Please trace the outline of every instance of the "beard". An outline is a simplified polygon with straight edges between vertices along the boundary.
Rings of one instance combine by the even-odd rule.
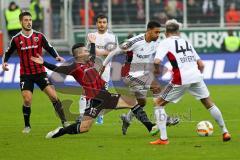
[[[32,26],[26,27],[23,26],[23,28],[22,26],[23,30],[27,31],[31,31],[32,30]]]

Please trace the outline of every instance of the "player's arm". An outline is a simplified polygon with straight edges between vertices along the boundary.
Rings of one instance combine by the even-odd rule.
[[[105,50],[103,50],[96,48],[96,55],[99,56],[108,56],[109,55],[109,51]]]
[[[68,75],[71,74],[71,73],[73,69],[73,65],[63,66],[57,66],[53,64],[47,62],[43,60],[43,59],[39,54],[38,57],[33,57],[32,55],[31,60],[34,61],[36,63],[44,65],[44,66],[50,70],[52,70],[52,71]]]
[[[56,59],[56,61],[64,62],[62,61],[64,61],[64,58],[60,57],[58,53],[57,52],[53,47],[48,41],[44,35],[43,36],[42,40],[43,42],[43,47],[50,55]]]
[[[123,51],[119,48],[116,48],[116,49],[110,52],[110,53],[105,59],[103,63],[103,66],[105,66],[111,61],[113,57],[117,55],[123,53],[120,51]]]
[[[131,45],[131,41],[127,41],[125,42],[124,42],[114,50],[109,53],[109,54],[105,59],[103,63],[103,66],[105,66],[111,61],[113,57],[119,54],[126,53],[129,51],[132,51],[133,49],[133,45]]]
[[[12,41],[11,39],[10,44],[8,48],[5,52],[2,58],[2,68],[4,71],[8,71],[9,70],[7,66],[8,66],[8,63],[7,63],[9,59],[16,49],[16,45],[12,37]]]
[[[111,51],[107,57],[105,59],[103,63],[103,65],[101,69],[100,70],[99,74],[102,75],[105,69],[105,68],[110,61],[111,61],[113,57],[117,55],[122,53],[122,51],[118,46],[115,50]]]
[[[200,59],[198,60],[197,61],[198,69],[199,69],[202,74],[204,69],[204,64],[202,60]]]
[[[164,46],[167,46],[163,43],[165,42],[160,42],[157,47],[156,50],[156,54],[154,58],[154,72],[155,76],[157,76],[161,73],[162,73],[166,72],[162,69],[165,67],[161,67],[161,64],[168,51],[168,49]]]
[[[90,60],[94,62],[96,57],[96,49],[95,45],[96,37],[94,34],[89,34],[88,37],[88,42],[90,42],[90,57],[91,55]]]
[[[198,67],[198,69],[199,69],[202,74],[204,69],[204,64],[200,57],[199,56],[196,51],[193,47],[194,46],[190,46],[192,47],[192,52],[195,57]]]

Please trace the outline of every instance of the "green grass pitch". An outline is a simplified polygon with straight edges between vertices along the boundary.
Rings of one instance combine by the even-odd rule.
[[[211,160],[230,159],[234,160],[240,158],[240,105],[238,100],[240,91],[240,86],[211,86],[209,88],[213,99],[222,112],[229,130],[232,135],[232,141],[228,142],[222,142],[222,137],[219,129],[217,125],[210,116],[209,112],[203,108],[199,102],[187,94],[183,98],[178,104],[172,104],[167,107],[167,112],[171,115],[178,115],[182,118],[182,122],[176,126],[168,128],[168,133],[170,144],[166,146],[153,146],[148,143],[151,141],[157,139],[159,135],[151,137],[143,126],[135,120],[130,127],[126,136],[123,136],[121,132],[121,125],[119,115],[127,110],[112,111],[104,117],[104,125],[98,126],[94,124],[89,133],[77,135],[66,135],[57,139],[46,140],[45,136],[50,130],[54,129],[59,125],[59,121],[49,100],[41,91],[35,89],[33,97],[31,120],[32,130],[30,134],[25,135],[20,132],[23,128],[22,107],[21,108],[22,101],[19,90],[1,90],[0,95],[1,99],[0,104],[0,160],[20,160],[27,159],[60,160],[115,160],[119,159],[124,160],[158,160],[156,159],[165,160],[201,160],[206,159]],[[196,124],[202,120],[210,120],[214,126],[214,134],[210,137],[198,137],[195,131]],[[71,108],[71,112],[78,112],[78,96],[73,96],[58,94],[61,99],[72,99],[74,103]],[[146,108],[148,114],[152,117],[153,108],[151,99],[149,99]]]

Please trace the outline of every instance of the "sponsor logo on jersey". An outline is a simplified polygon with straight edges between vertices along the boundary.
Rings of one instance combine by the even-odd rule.
[[[141,59],[145,59],[150,57],[152,55],[141,55],[137,54],[137,57]]]
[[[21,47],[21,50],[28,50],[29,49],[38,48],[38,45],[33,45],[31,46]]]

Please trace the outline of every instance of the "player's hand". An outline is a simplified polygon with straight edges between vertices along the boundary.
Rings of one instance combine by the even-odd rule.
[[[42,64],[44,63],[44,61],[42,57],[38,54],[37,53],[37,57],[35,57],[31,56],[31,60],[35,62],[35,63]]]
[[[99,72],[99,75],[102,76],[102,75],[105,70],[105,66],[102,66]]]
[[[88,33],[88,41],[91,43],[95,43],[96,41],[96,36],[94,34],[90,33],[89,35]]]
[[[2,68],[4,71],[8,71],[10,69],[6,66],[8,66],[8,64],[9,63],[5,62],[2,64]]]
[[[58,56],[54,59],[56,59],[56,61],[63,62],[66,60],[62,57]]]

